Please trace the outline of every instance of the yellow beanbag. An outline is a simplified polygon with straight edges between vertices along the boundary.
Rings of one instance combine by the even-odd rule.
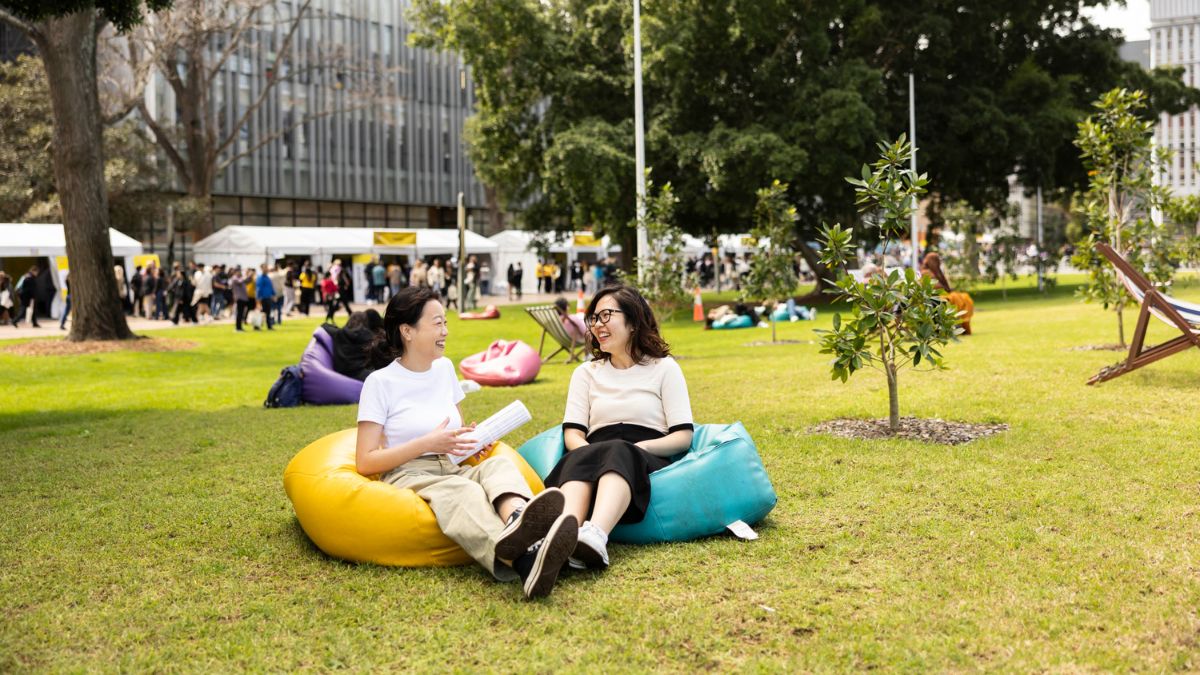
[[[472,560],[457,544],[442,533],[428,504],[414,492],[360,475],[355,469],[356,429],[352,428],[325,436],[304,448],[291,461],[284,471],[284,487],[303,529],[313,542],[328,555],[347,560],[393,566],[447,566],[464,564]],[[498,442],[489,455],[507,457],[517,466],[535,494],[545,487],[537,474],[512,447]],[[468,463],[477,463],[479,459],[473,458]]]

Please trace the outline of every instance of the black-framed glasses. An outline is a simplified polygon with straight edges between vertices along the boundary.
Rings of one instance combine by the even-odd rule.
[[[618,309],[604,309],[597,312],[593,315],[586,316],[584,320],[589,327],[597,324],[606,325],[611,319],[613,314],[618,313],[624,313]]]

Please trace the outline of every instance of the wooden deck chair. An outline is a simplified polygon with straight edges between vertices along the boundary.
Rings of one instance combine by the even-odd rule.
[[[525,308],[527,312],[543,330],[539,347],[539,356],[541,356],[546,344],[547,334],[559,345],[558,349],[542,359],[542,364],[546,363],[560,353],[566,351],[568,355],[567,364],[581,360],[584,353],[584,344],[574,342],[563,327],[556,308],[552,305],[539,305]]]
[[[1087,381],[1089,385],[1109,380],[1194,346],[1200,349],[1200,305],[1177,300],[1157,290],[1139,271],[1135,269],[1108,244],[1098,243],[1097,248],[1115,267],[1119,278],[1129,292],[1140,303],[1140,311],[1127,358],[1122,362],[1105,368]],[[1146,348],[1144,344],[1149,321],[1151,315],[1178,329],[1183,334],[1164,343]]]

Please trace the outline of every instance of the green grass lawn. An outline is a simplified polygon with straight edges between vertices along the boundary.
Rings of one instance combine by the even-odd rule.
[[[0,670],[290,670],[312,668],[517,671],[755,669],[778,670],[1194,670],[1200,668],[1200,450],[1200,352],[1185,353],[1093,389],[1084,380],[1121,355],[1070,348],[1116,341],[1114,317],[1072,298],[1069,278],[1046,300],[1026,289],[977,292],[976,334],[947,349],[948,371],[902,377],[901,414],[1010,424],[1009,432],[964,446],[946,447],[899,441],[859,442],[806,433],[811,424],[842,416],[886,417],[886,383],[872,371],[835,383],[814,343],[747,347],[748,341],[769,339],[769,329],[709,332],[682,320],[664,330],[688,378],[695,417],[700,422],[742,421],[754,436],[780,499],[754,543],[723,536],[685,544],[613,547],[610,571],[566,577],[547,601],[524,603],[518,586],[493,583],[479,568],[405,569],[348,564],[325,557],[302,534],[282,487],[282,471],[293,453],[319,436],[354,425],[354,406],[263,410],[262,399],[281,367],[297,361],[316,320],[288,322],[274,333],[236,335],[226,326],[164,332],[199,344],[191,351],[40,358],[1,353],[0,458]],[[536,417],[510,440],[514,446],[561,419],[571,366],[546,365],[534,385],[469,394],[464,406],[478,420],[518,396]],[[535,325],[512,308],[498,322],[451,322],[449,353],[456,361],[500,336],[538,343]],[[812,341],[812,322],[780,325],[779,338]],[[1155,321],[1152,339],[1171,335]],[[814,326],[830,326],[824,311]]]

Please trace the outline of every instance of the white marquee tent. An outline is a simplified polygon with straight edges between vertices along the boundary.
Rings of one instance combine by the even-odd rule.
[[[520,263],[524,272],[521,285],[523,293],[538,293],[536,276],[537,254],[531,247],[536,232],[524,230],[508,229],[489,237],[499,248],[492,274],[493,280],[492,285],[496,293],[508,292],[507,269],[510,264]],[[549,252],[556,257],[560,254],[567,268],[577,259],[585,259],[590,262],[602,259],[611,253],[621,251],[619,246],[610,246],[607,237],[597,239],[589,232],[577,232],[550,241]]]
[[[194,257],[198,263],[255,266],[265,263],[272,264],[284,257],[309,257],[314,265],[328,269],[335,258],[343,258],[343,263],[352,264],[357,302],[362,302],[365,287],[364,262],[352,260],[355,255],[399,255],[407,257],[410,265],[416,259],[428,256],[458,256],[458,231],[454,229],[386,229],[364,228],[243,226],[226,226],[194,245]],[[499,246],[475,232],[465,231],[465,250],[468,255],[495,257]]]
[[[52,276],[56,288],[61,289],[68,270],[65,236],[62,224],[0,223],[0,260],[7,258],[40,258],[39,264],[55,272]],[[134,267],[134,257],[142,254],[143,248],[140,242],[114,229],[109,228],[109,240],[115,262],[125,268],[127,279]],[[57,292],[51,307],[51,315],[57,318],[65,304],[61,292]],[[26,269],[5,269],[14,279],[24,273]]]

